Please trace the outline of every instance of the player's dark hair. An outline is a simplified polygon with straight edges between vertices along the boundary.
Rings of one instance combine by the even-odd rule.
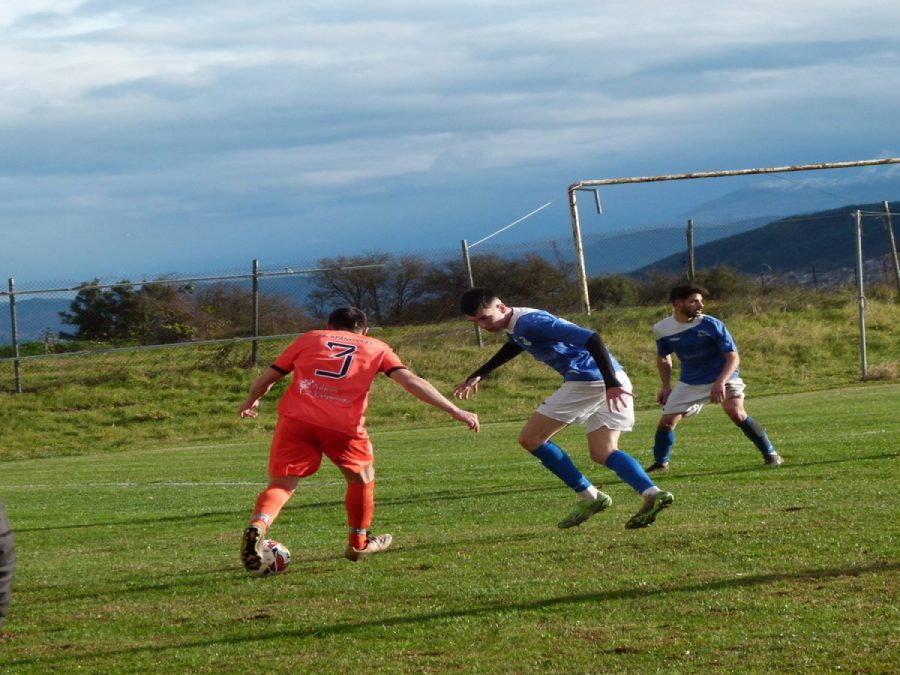
[[[354,307],[343,307],[334,309],[328,317],[327,324],[330,328],[355,332],[358,332],[367,326],[367,315],[361,310]]]
[[[463,314],[467,316],[475,316],[481,309],[489,306],[499,298],[491,289],[484,287],[473,287],[463,293],[460,300],[460,309]]]
[[[709,295],[709,291],[704,287],[694,284],[689,284],[687,285],[680,285],[671,289],[670,294],[670,302],[673,302],[677,300],[683,300],[694,294],[699,294],[705,296]]]

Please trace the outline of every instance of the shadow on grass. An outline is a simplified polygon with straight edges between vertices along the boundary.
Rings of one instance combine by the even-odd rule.
[[[142,646],[100,651],[78,652],[71,646],[73,653],[43,657],[24,658],[7,661],[6,667],[38,665],[47,666],[91,659],[99,659],[143,653],[177,652],[185,649],[206,648],[217,645],[234,645],[268,641],[278,638],[319,638],[350,634],[368,629],[410,625],[472,617],[489,616],[496,613],[507,614],[512,611],[528,612],[550,607],[562,607],[589,603],[593,604],[605,602],[674,593],[703,593],[723,589],[760,586],[785,581],[804,581],[900,571],[900,562],[878,562],[873,564],[800,570],[793,572],[777,572],[748,576],[732,577],[698,583],[654,589],[643,588],[567,595],[520,603],[499,602],[464,609],[377,618],[351,623],[345,621],[293,630],[265,631],[257,635],[218,639],[188,641],[170,644],[155,643]]]
[[[153,572],[151,583],[133,584],[127,581],[117,583],[115,579],[108,578],[104,581],[95,583],[90,592],[72,593],[70,583],[49,584],[16,588],[16,596],[33,605],[52,604],[101,598],[120,597],[151,592],[170,592],[183,588],[195,588],[200,579],[205,583],[218,583],[223,589],[236,583],[269,583],[278,577],[272,576],[260,579],[253,577],[242,568],[237,558],[237,548],[235,548],[235,563],[226,567],[208,568],[167,573]],[[350,565],[343,557],[344,539],[335,544],[334,552],[315,555],[301,554],[294,557],[294,566],[303,566],[302,574],[309,576],[309,583],[314,584],[318,575],[334,572],[341,573],[341,568]],[[522,531],[512,531],[507,534],[491,536],[481,536],[470,541],[459,542],[461,549],[470,544],[502,545],[522,541]],[[386,555],[413,551],[419,548],[433,548],[433,543],[395,545]],[[121,573],[131,576],[132,572],[122,567]],[[110,574],[118,572],[109,569]]]
[[[777,467],[766,466],[760,462],[755,464],[726,470],[710,471],[678,472],[677,467],[665,473],[658,475],[661,483],[674,479],[695,478],[735,475],[753,473],[770,474],[774,475],[803,468],[838,464],[857,463],[861,461],[886,460],[895,460],[900,458],[900,453],[882,453],[877,455],[862,456],[858,455],[849,455],[845,458],[813,461],[798,461],[789,456],[785,457],[785,464]]]
[[[17,537],[32,532],[49,532],[75,529],[106,528],[118,526],[151,525],[173,523],[184,524],[186,520],[217,518],[234,518],[241,529],[245,526],[245,520],[252,506],[252,501],[234,509],[204,512],[191,515],[183,513],[175,515],[125,520],[105,520],[88,523],[25,528],[15,527]],[[437,491],[406,497],[378,498],[377,503],[379,508],[400,505],[461,500],[494,496],[505,496],[517,494],[560,491],[564,495],[565,487],[559,484],[550,484],[524,487],[518,484],[507,487],[456,489]],[[314,502],[304,502],[299,492],[292,500],[287,509],[294,510],[339,509],[342,514],[344,508],[343,489],[337,488],[336,493],[340,497],[333,500]]]

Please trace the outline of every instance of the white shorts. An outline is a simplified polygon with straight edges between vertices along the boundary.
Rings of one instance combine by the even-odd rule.
[[[685,418],[700,413],[704,404],[710,402],[712,383],[706,384],[694,385],[678,382],[671,392],[662,410],[662,414],[666,415],[675,414],[682,414]],[[725,399],[740,398],[744,397],[745,384],[741,378],[734,378],[725,382]]]
[[[585,424],[588,434],[602,427],[620,431],[632,431],[635,419],[633,399],[629,396],[624,397],[627,404],[619,412],[610,411],[606,399],[606,388],[603,381],[565,381],[560,388],[549,397],[537,408],[537,412],[547,417],[569,424]],[[625,390],[632,392],[632,385],[628,377],[622,370],[615,374]]]

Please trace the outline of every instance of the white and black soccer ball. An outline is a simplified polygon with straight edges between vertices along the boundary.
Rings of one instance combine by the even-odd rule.
[[[266,576],[283,572],[289,565],[291,561],[291,554],[288,548],[282,543],[274,540],[266,539],[261,545],[262,563],[259,569],[254,572],[257,576]]]

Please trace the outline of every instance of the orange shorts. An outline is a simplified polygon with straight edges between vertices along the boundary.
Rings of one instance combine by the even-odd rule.
[[[306,477],[315,474],[320,467],[323,454],[339,467],[358,472],[373,462],[374,458],[371,444],[368,437],[352,436],[296,419],[282,416],[277,421],[270,450],[268,470],[270,476],[295,476]]]

